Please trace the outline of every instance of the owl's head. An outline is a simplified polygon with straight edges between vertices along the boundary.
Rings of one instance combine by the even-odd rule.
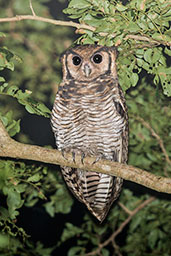
[[[63,79],[72,79],[80,81],[91,81],[102,75],[110,75],[114,77],[114,79],[117,75],[116,68],[116,59],[117,53],[115,47],[110,47],[95,45],[78,45],[68,50],[61,56],[61,60],[63,67]]]

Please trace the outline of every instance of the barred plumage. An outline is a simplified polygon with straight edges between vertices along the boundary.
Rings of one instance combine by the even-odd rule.
[[[118,83],[116,68],[116,51],[114,47],[108,47],[88,45],[77,46],[65,52],[62,57],[63,71],[63,80],[59,87],[53,108],[51,122],[55,137],[58,150],[70,151],[75,154],[80,153],[84,156],[89,155],[97,156],[97,160],[102,158],[125,163],[127,161],[128,143],[128,121],[126,108],[123,93]],[[120,178],[94,172],[86,172],[82,170],[63,166],[62,171],[65,180],[67,184],[76,197],[87,206],[91,213],[101,221],[104,219],[113,201],[116,200],[120,192],[122,184],[122,179]]]

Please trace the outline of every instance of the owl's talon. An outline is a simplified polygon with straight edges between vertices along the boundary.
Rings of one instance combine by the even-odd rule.
[[[65,150],[63,148],[61,151],[62,155],[65,160],[69,160],[65,157]]]
[[[84,166],[84,164],[85,153],[83,153],[82,151],[81,158],[81,162]]]
[[[101,158],[102,157],[96,157],[95,161],[92,163],[93,165],[98,162]]]
[[[72,152],[72,158],[74,163],[76,163],[75,158],[75,152]]]

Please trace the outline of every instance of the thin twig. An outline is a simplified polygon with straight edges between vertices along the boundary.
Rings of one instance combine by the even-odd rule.
[[[150,125],[150,124],[146,122],[143,118],[137,116],[135,117],[134,118],[139,121],[149,130],[150,130],[151,133],[153,137],[155,137],[157,140],[163,153],[168,164],[171,165],[171,160],[170,160],[165,148],[164,145],[163,141],[160,137],[154,130]]]
[[[31,20],[40,21],[53,24],[55,25],[64,26],[74,27],[78,29],[85,29],[93,31],[95,30],[95,28],[91,26],[85,24],[81,24],[74,22],[70,21],[66,21],[56,20],[39,16],[27,15],[16,15],[15,17],[5,18],[0,18],[0,23],[7,22],[16,22],[24,20]]]
[[[29,1],[29,3],[31,11],[34,17],[35,16],[37,15],[35,13],[32,5],[32,1],[30,0]]]
[[[123,222],[122,223],[118,229],[107,239],[104,243],[100,244],[100,247],[94,251],[86,254],[85,256],[90,256],[97,255],[97,253],[99,253],[99,249],[100,250],[106,246],[113,241],[114,241],[114,240],[118,234],[120,234],[125,227],[138,212],[150,203],[155,200],[155,197],[150,197],[150,198],[146,200],[137,207],[132,211],[131,215],[129,215],[129,217]]]
[[[120,249],[118,245],[116,243],[115,238],[112,242],[112,244],[115,250],[114,255],[123,256],[120,251]]]
[[[133,214],[132,213],[132,211],[130,210],[120,202],[118,202],[118,205],[129,215]]]
[[[14,17],[6,18],[0,18],[0,23],[5,22],[17,22],[23,20],[35,20],[53,24],[56,25],[73,27],[77,28],[77,32],[81,33],[85,33],[87,32],[83,30],[87,30],[95,32],[96,28],[92,26],[84,24],[80,24],[75,22],[69,21],[63,21],[50,19],[35,15],[33,8],[32,9],[30,5],[33,15],[18,15]],[[154,44],[158,44],[156,45],[162,44],[167,46],[171,46],[171,43],[160,40],[155,40],[146,36],[136,35],[127,35],[124,39],[124,40],[131,39],[138,41],[145,41]],[[101,32],[98,34],[101,36],[107,36],[108,34],[109,33]],[[114,37],[116,36],[115,32],[114,34],[112,34],[110,35]]]

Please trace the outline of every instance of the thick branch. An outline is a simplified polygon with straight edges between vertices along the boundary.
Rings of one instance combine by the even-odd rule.
[[[24,144],[17,142],[9,137],[1,121],[0,122],[0,157],[8,157],[18,159],[24,159],[38,161],[46,163],[64,166],[69,166],[74,168],[78,168],[90,171],[94,171],[107,174],[114,176],[122,177],[123,179],[135,182],[144,186],[150,188],[159,192],[171,193],[171,179],[159,176],[155,176],[155,175],[148,172],[135,167],[124,164],[119,163],[106,160],[100,160],[94,164],[92,163],[97,159],[94,157],[86,157],[84,160],[84,164],[82,164],[80,155],[76,155],[76,161],[74,164],[71,152],[65,155],[67,160],[63,157],[61,152],[53,149],[49,149],[37,146]]]
[[[93,32],[97,29],[94,27],[89,25],[76,23],[77,22],[67,21],[63,21],[46,18],[39,16],[35,15],[34,11],[31,4],[31,8],[33,15],[18,15],[14,17],[0,18],[0,23],[7,22],[15,22],[25,20],[34,20],[43,22],[50,23],[55,25],[66,26],[77,28],[77,32],[80,33],[85,33],[84,29],[87,30],[93,31]],[[133,39],[133,40],[150,42],[150,43],[159,45],[160,44],[171,46],[171,43],[160,40],[155,40],[151,38],[146,36],[136,35],[130,35],[132,34],[128,35],[124,38],[125,40],[129,39]],[[104,36],[108,35],[108,33],[102,32],[100,32],[99,35]],[[113,37],[115,37],[115,34],[112,34]]]

